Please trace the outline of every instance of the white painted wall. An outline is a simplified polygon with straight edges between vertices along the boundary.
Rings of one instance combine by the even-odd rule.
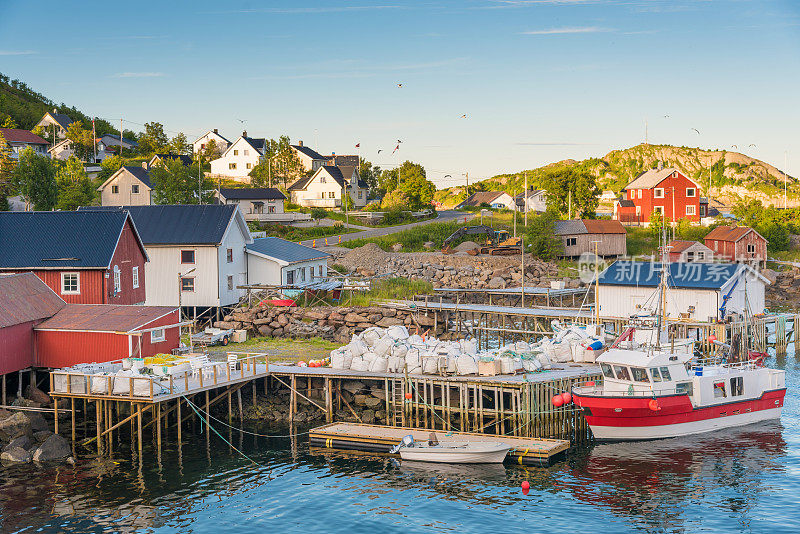
[[[263,204],[263,214],[267,214],[271,213],[280,214],[284,213],[284,200],[279,200],[274,199],[270,200],[260,200]],[[245,199],[243,200],[226,200],[225,203],[238,205],[240,209],[245,216],[256,213],[256,208],[254,205],[255,200],[249,200]],[[275,208],[272,210],[269,208]]]
[[[331,208],[341,206],[342,192],[342,187],[325,171],[319,171],[306,186],[305,190],[295,191],[291,191],[291,196],[292,202],[305,207],[322,207]],[[367,202],[367,195],[368,191],[365,189],[348,187],[348,191],[353,201],[353,205],[357,208],[364,207]],[[361,191],[360,199],[358,192]]]
[[[319,266],[322,266],[323,277],[327,276],[327,260],[313,260],[313,261],[293,263],[282,268],[282,283],[284,284],[288,283],[288,271],[294,271],[294,282],[297,283],[305,281],[309,281],[315,278],[320,278],[319,273]],[[313,275],[309,272],[309,268],[313,269]],[[304,279],[302,275],[303,271],[306,274]]]
[[[230,143],[217,134],[210,130],[209,132],[197,139],[193,144],[193,153],[197,154],[200,151],[205,149],[205,145],[207,145],[210,140],[214,140],[216,146],[220,153],[224,153],[230,144]]]
[[[211,161],[211,174],[230,177],[249,184],[250,180],[249,173],[259,162],[263,156],[259,151],[255,149],[240,136],[227,150],[220,158]],[[236,167],[231,169],[231,164]]]
[[[247,256],[248,274],[248,284],[261,284],[280,285],[282,282],[282,266],[277,262],[248,252]]]
[[[234,216],[218,250],[219,280],[218,290],[220,305],[225,306],[237,303],[246,292],[245,290],[236,289],[236,285],[247,284],[247,260],[244,247],[249,240],[249,235],[245,236],[236,222],[237,218]],[[233,262],[227,263],[227,250],[232,249],[233,257]],[[228,289],[228,276],[232,276],[233,290]]]
[[[146,304],[156,306],[178,306],[179,274],[183,274],[195,267],[195,271],[186,276],[195,278],[195,292],[182,292],[181,297],[181,306],[219,306],[218,253],[216,246],[205,246],[187,245],[185,246],[147,246],[146,251],[151,260],[145,264],[146,288]],[[195,250],[195,264],[181,264],[181,250]]]
[[[132,174],[123,167],[115,173],[101,191],[101,206],[129,206],[148,205],[152,204],[152,191],[148,187]],[[139,193],[133,193],[133,185],[138,185]],[[118,186],[118,193],[112,193],[114,185]]]

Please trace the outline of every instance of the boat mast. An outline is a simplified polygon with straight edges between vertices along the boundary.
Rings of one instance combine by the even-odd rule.
[[[659,286],[659,309],[658,311],[656,349],[661,350],[661,333],[663,325],[666,323],[666,288],[667,280],[668,258],[666,219],[664,219],[662,230],[662,262],[661,276]]]

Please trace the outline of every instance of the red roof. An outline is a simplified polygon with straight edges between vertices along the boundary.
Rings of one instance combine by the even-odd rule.
[[[29,272],[12,275],[0,275],[0,328],[11,326],[50,317],[66,306],[65,302],[48,286],[35,275]]]
[[[128,333],[143,327],[148,324],[177,310],[177,308],[164,306],[113,305],[93,304],[68,304],[51,318],[38,325],[36,329],[102,332],[109,332]]]
[[[700,243],[696,241],[684,240],[675,240],[670,243],[671,250],[670,248],[670,253],[681,253],[696,244]]]
[[[720,226],[715,228],[707,234],[706,239],[722,241],[735,242],[741,239],[748,233],[752,231],[755,232],[752,228],[741,226]],[[762,239],[764,238],[758,234]]]
[[[27,130],[22,129],[0,128],[0,132],[7,142],[48,145],[47,141]]]
[[[588,233],[593,234],[626,234],[626,231],[620,222],[615,220],[593,219],[583,219],[582,221]]]

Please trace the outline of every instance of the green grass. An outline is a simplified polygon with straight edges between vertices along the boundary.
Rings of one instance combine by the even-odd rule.
[[[219,356],[229,352],[262,352],[268,354],[270,362],[275,363],[285,361],[293,361],[319,359],[328,357],[331,351],[341,346],[341,344],[319,338],[299,339],[292,339],[265,337],[253,337],[242,343],[231,343],[225,347],[217,346],[209,347],[209,353]]]
[[[657,245],[657,241],[648,228],[631,227],[627,229],[627,252],[629,256],[648,255],[656,254]]]
[[[291,241],[300,241],[309,239],[320,238],[342,234],[356,232],[361,230],[345,227],[339,224],[332,226],[321,226],[299,227],[277,224],[268,224],[260,225],[256,224],[251,226],[251,230],[256,231],[265,231],[267,237],[279,237]]]
[[[367,292],[363,292],[353,293],[352,300],[348,300],[348,305],[361,306],[368,306],[382,300],[389,300],[406,299],[419,294],[429,294],[433,292],[433,288],[430,282],[419,280],[411,280],[403,278],[389,278],[372,281],[371,289]]]

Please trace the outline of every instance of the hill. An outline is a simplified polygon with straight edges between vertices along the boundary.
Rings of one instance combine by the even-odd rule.
[[[63,113],[67,115],[74,121],[82,121],[85,128],[91,128],[91,117],[73,107],[68,106],[62,103],[58,104],[29,87],[24,82],[8,77],[0,72],[0,124],[10,117],[21,128],[31,130],[46,112],[56,109],[58,113]],[[118,132],[107,120],[97,119],[95,124],[97,135]]]
[[[539,175],[546,169],[573,167],[584,169],[597,177],[600,189],[618,192],[643,171],[654,168],[660,160],[666,166],[673,166],[700,184],[705,196],[711,196],[726,203],[734,203],[742,199],[757,198],[768,204],[783,205],[783,172],[769,164],[741,153],[723,150],[705,150],[698,148],[681,146],[641,144],[630,148],[611,151],[603,157],[583,160],[565,160],[532,170],[500,175],[470,185],[470,191],[504,190],[510,193],[522,191],[526,171],[530,186],[536,187]],[[450,207],[465,198],[464,186],[438,190],[435,199]],[[800,182],[789,175],[788,202],[791,206],[800,206]],[[711,177],[711,194],[709,195],[709,170]]]

